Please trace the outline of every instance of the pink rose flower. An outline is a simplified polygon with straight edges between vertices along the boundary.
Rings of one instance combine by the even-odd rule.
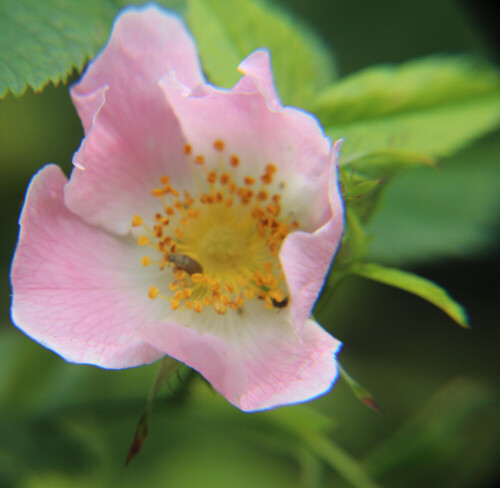
[[[297,109],[282,106],[274,89],[268,52],[260,49],[240,63],[241,80],[230,90],[219,89],[205,82],[193,40],[178,17],[153,6],[126,9],[117,19],[107,46],[88,67],[82,79],[70,90],[86,134],[73,159],[74,168],[69,182],[57,165],[46,165],[31,181],[20,220],[20,236],[12,267],[12,317],[16,325],[32,338],[71,362],[91,364],[106,368],[123,368],[152,363],[167,354],[197,370],[231,403],[247,412],[308,400],[328,391],[338,375],[335,355],[341,344],[309,317],[343,232],[343,211],[335,167],[340,143],[333,146],[313,117]]]

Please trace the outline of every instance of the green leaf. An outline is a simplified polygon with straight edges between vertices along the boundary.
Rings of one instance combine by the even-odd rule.
[[[359,275],[412,293],[428,301],[441,309],[460,325],[467,328],[468,324],[467,316],[465,310],[456,302],[451,298],[445,290],[431,281],[408,272],[375,264],[361,263],[352,267],[353,272]]]
[[[93,58],[104,45],[109,35],[113,20],[120,8],[128,5],[127,0],[88,0],[84,1],[64,0],[46,0],[42,2],[35,0],[0,0],[0,99],[9,91],[19,97],[29,87],[36,91],[40,91],[50,82],[57,84],[65,81],[74,70],[81,71],[88,60]],[[159,3],[168,8],[179,8],[183,0],[160,0]],[[147,3],[143,0],[139,0],[136,4]]]
[[[500,148],[500,134],[495,134],[462,152],[437,168],[421,168],[397,176],[388,187],[367,231],[375,237],[369,246],[368,255],[370,260],[399,266],[405,263],[419,263],[444,258],[470,256],[473,252],[484,251],[498,239],[498,213],[500,209],[500,165],[498,159]]]
[[[442,56],[434,56],[426,58],[413,60],[397,66],[378,66],[370,67],[338,81],[333,85],[319,94],[316,103],[316,112],[326,126],[338,125],[434,107],[498,92],[500,85],[500,76],[496,69],[485,63],[480,63],[472,58],[463,56],[448,57]]]
[[[73,69],[81,70],[86,60],[95,55],[97,51],[106,41],[116,9],[110,1],[90,0],[83,2],[76,2],[72,0],[49,0],[42,2],[34,0],[20,0],[16,1],[0,0],[0,98],[10,91],[16,95],[22,95],[28,86],[38,92],[49,82],[56,84],[67,79]]]
[[[447,155],[465,146],[471,141],[496,127],[500,121],[500,77],[497,71],[485,64],[480,65],[465,57],[434,57],[407,63],[397,67],[373,67],[338,82],[320,94],[313,109],[325,126],[327,134],[334,139],[346,138],[342,149],[342,157],[384,149],[398,149],[428,154],[433,157]]]
[[[231,87],[241,76],[237,71],[237,67],[242,60],[256,49],[265,47],[271,51],[273,70],[278,92],[284,103],[303,107],[309,104],[314,94],[332,80],[334,71],[331,57],[312,32],[287,15],[261,0],[189,0],[187,16],[188,23],[197,40],[204,68],[212,83],[225,87]]]

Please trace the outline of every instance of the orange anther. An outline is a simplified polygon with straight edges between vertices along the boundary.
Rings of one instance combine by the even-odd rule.
[[[275,289],[268,292],[270,297],[278,302],[282,302],[285,298],[285,293],[280,289]]]
[[[140,236],[137,241],[139,245],[143,246],[147,245],[151,242],[149,237],[147,236]]]
[[[217,176],[215,171],[210,171],[207,176],[207,181],[212,184],[216,182],[217,178]]]
[[[268,197],[268,193],[266,191],[262,190],[261,192],[260,190],[256,197],[257,200],[260,201],[265,201]]]
[[[191,279],[194,283],[198,283],[202,281],[203,277],[204,276],[200,273],[194,273],[191,275]]]
[[[239,166],[240,162],[240,160],[238,156],[234,155],[233,154],[230,158],[230,164],[232,167],[236,167]]]
[[[196,164],[203,165],[205,161],[205,159],[203,155],[197,155],[194,160],[195,165]]]
[[[190,155],[192,152],[192,146],[190,144],[186,144],[184,147],[184,151],[185,155]]]
[[[167,193],[170,193],[176,197],[180,196],[179,195],[179,192],[174,188],[172,186],[168,185],[165,189],[166,194]]]
[[[132,225],[133,227],[137,227],[143,225],[143,221],[141,217],[139,215],[135,215],[132,220]]]
[[[270,163],[266,165],[265,169],[266,173],[271,174],[273,174],[277,172],[277,167],[272,163]]]
[[[174,299],[171,299],[170,302],[172,310],[177,310],[179,308],[180,304],[180,302]]]
[[[224,149],[225,145],[223,141],[218,139],[219,140],[215,140],[213,144],[214,149],[220,152],[222,152]]]
[[[255,183],[255,179],[251,177],[245,175],[244,180],[245,185],[251,186],[252,185]]]
[[[261,181],[265,184],[270,184],[272,181],[272,175],[269,173],[267,173],[261,176]]]
[[[267,207],[267,211],[272,215],[273,215],[277,216],[280,212],[280,207],[277,205],[273,204],[269,204]]]
[[[215,311],[219,314],[225,314],[227,310],[227,305],[224,304],[220,302],[216,302],[214,305],[214,307]]]
[[[261,208],[257,206],[252,209],[252,214],[251,212],[252,217],[257,219],[262,218],[265,214],[264,210]]]
[[[141,260],[141,262],[144,267],[147,267],[151,262],[151,257],[149,256],[144,256]]]
[[[158,296],[159,292],[158,288],[155,286],[151,286],[148,292],[148,294],[149,298],[154,299]]]
[[[164,196],[166,192],[164,188],[156,188],[152,190],[152,194],[153,196],[158,198]]]
[[[180,290],[176,291],[173,298],[175,299],[173,300],[179,301],[186,297],[184,297],[184,292],[183,290]]]
[[[182,280],[185,276],[186,274],[184,270],[180,269],[175,269],[174,274],[175,279],[178,280]]]

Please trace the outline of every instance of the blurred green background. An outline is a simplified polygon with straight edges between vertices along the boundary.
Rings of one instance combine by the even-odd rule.
[[[70,173],[72,153],[78,148],[83,130],[69,99],[67,86],[48,87],[40,95],[29,91],[20,100],[10,96],[0,102],[0,209],[2,221],[0,303],[0,487],[168,486],[178,488],[211,487],[351,487],[333,467],[349,452],[382,487],[488,488],[500,478],[500,422],[498,384],[498,288],[492,285],[499,272],[498,240],[500,196],[484,198],[484,185],[500,189],[500,133],[491,134],[443,163],[439,176],[445,201],[460,215],[461,206],[476,208],[480,232],[457,252],[440,251],[435,259],[419,259],[412,252],[397,263],[443,285],[469,311],[473,330],[461,330],[446,315],[414,296],[356,278],[348,279],[338,290],[332,302],[317,311],[321,323],[345,344],[340,361],[374,395],[384,412],[380,415],[363,406],[340,380],[331,393],[303,407],[289,407],[268,413],[243,415],[210,390],[199,377],[184,369],[156,401],[149,438],[141,454],[125,469],[123,463],[155,371],[153,366],[115,372],[69,364],[24,336],[9,321],[9,267],[18,234],[17,220],[31,175],[47,162],[54,162]],[[470,3],[441,0],[313,0],[281,0],[282,5],[321,35],[337,58],[341,76],[376,63],[398,62],[434,53],[478,53],[493,60],[499,52]],[[405,191],[423,177],[417,170],[395,181],[374,227],[384,230],[391,221],[391,206],[403,208],[419,204]],[[311,446],[329,456],[310,432],[322,431],[328,422],[329,438],[345,451],[331,452],[330,463],[311,454]],[[391,263],[391,253],[374,244],[374,256]]]

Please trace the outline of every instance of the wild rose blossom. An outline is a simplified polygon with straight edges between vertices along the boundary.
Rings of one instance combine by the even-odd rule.
[[[343,210],[337,182],[336,163],[340,144],[333,146],[313,117],[297,109],[283,107],[275,93],[267,50],[257,50],[239,65],[242,78],[230,91],[216,88],[205,82],[193,40],[178,17],[153,6],[124,10],[115,23],[109,43],[70,92],[86,134],[73,159],[74,168],[69,181],[55,164],[46,166],[31,181],[20,220],[21,230],[12,268],[12,319],[23,332],[69,361],[120,369],[150,363],[168,355],[199,371],[227,399],[242,410],[253,411],[308,400],[329,390],[337,375],[335,355],[341,344],[309,317],[343,232]]]

